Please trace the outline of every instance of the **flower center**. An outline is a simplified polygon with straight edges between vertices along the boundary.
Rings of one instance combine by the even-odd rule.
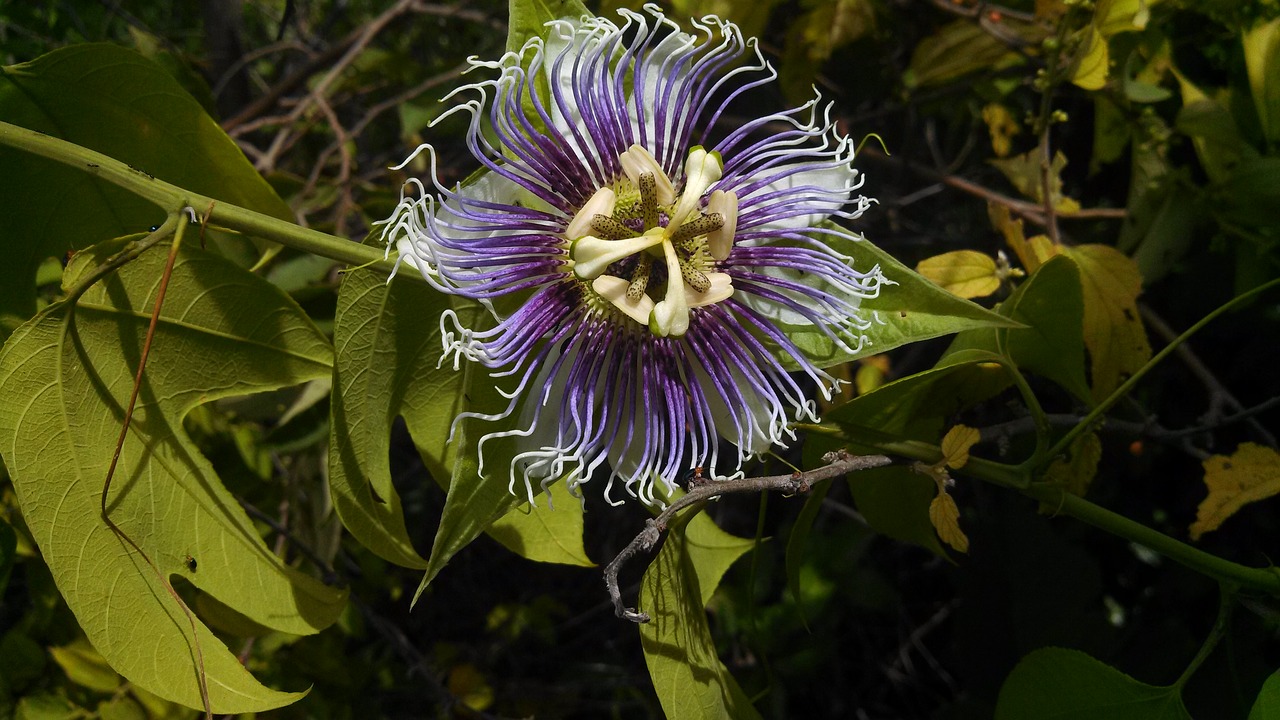
[[[619,157],[626,177],[614,187],[600,188],[577,213],[566,229],[575,276],[590,283],[595,293],[625,315],[646,326],[658,337],[680,337],[688,330],[690,309],[717,303],[731,297],[734,291],[728,274],[712,271],[714,263],[728,258],[736,229],[738,201],[734,193],[717,190],[709,195],[704,209],[701,199],[722,174],[723,164],[718,153],[709,153],[700,146],[692,149],[686,162],[684,184],[678,199],[674,186],[654,157],[640,145],[633,145]]]

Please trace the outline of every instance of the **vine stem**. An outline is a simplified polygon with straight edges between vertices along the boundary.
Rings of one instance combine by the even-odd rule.
[[[0,144],[31,153],[73,167],[117,186],[164,209],[187,206],[204,207],[216,204],[208,220],[212,224],[338,261],[359,266],[372,266],[389,274],[394,266],[394,261],[386,259],[383,251],[351,240],[333,236],[187,190],[158,179],[141,170],[103,154],[60,139],[5,122],[0,121]]]
[[[1234,298],[1207,314],[1158,352],[1141,368],[1134,373],[1105,399],[1093,408],[1084,419],[1070,430],[1046,453],[1041,457],[1036,465],[1037,469],[1041,469],[1064,452],[1078,436],[1093,426],[1118,401],[1129,394],[1133,388],[1147,373],[1184,343],[1197,332],[1219,316],[1264,292],[1280,285],[1280,277],[1252,289]]]

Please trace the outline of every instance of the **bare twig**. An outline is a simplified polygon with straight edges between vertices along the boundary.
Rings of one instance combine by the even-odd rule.
[[[809,471],[775,476],[714,481],[691,487],[689,491],[654,518],[647,521],[645,527],[605,568],[605,582],[617,616],[638,623],[647,623],[649,615],[623,605],[618,576],[623,565],[638,554],[650,552],[656,545],[674,517],[683,509],[723,495],[738,493],[759,493],[777,491],[792,494],[808,492],[813,484],[857,471],[886,466],[893,461],[884,455],[851,456],[841,449],[822,456],[826,465]]]
[[[1266,444],[1274,447],[1278,444],[1275,435],[1252,415],[1260,410],[1255,409],[1251,411],[1244,406],[1203,362],[1187,343],[1182,343],[1174,350],[1179,358],[1207,389],[1209,396],[1209,408],[1204,417],[1204,424],[1210,426],[1217,424],[1223,424],[1225,419],[1222,410],[1224,406],[1234,414],[1229,417],[1233,420],[1244,420],[1250,427]],[[1140,304],[1139,309],[1145,323],[1169,342],[1179,336],[1165,321],[1148,306]]]

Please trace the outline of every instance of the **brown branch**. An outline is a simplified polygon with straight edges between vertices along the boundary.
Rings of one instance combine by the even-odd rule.
[[[986,201],[1006,207],[1013,213],[1041,227],[1046,227],[1045,207],[1038,203],[1033,203],[1008,196],[958,176],[947,174],[925,165],[888,156],[876,148],[868,145],[859,151],[858,156],[903,167],[918,175]],[[1128,216],[1127,210],[1120,208],[1089,208],[1067,213],[1055,213],[1056,220],[1090,220],[1105,219],[1122,220]]]
[[[828,464],[813,470],[785,475],[712,481],[691,487],[688,492],[646,523],[645,527],[605,568],[606,586],[614,607],[616,616],[637,623],[646,623],[650,619],[648,614],[625,606],[622,599],[618,576],[623,565],[638,554],[649,552],[655,547],[672,520],[681,510],[717,497],[737,493],[761,493],[769,491],[779,491],[790,494],[806,493],[816,483],[857,471],[886,466],[893,461],[884,455],[851,456],[842,450],[825,454],[822,459]]]

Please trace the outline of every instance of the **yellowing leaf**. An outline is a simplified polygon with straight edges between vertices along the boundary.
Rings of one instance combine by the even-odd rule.
[[[1110,61],[1107,40],[1091,25],[1079,32],[1083,37],[1076,57],[1071,79],[1074,84],[1086,90],[1098,90],[1106,86]]]
[[[967,464],[969,457],[969,449],[980,440],[980,431],[975,428],[968,427],[964,425],[956,425],[949,430],[941,442],[941,448],[946,465],[956,470]]]
[[[483,711],[492,705],[494,697],[494,691],[481,672],[473,664],[465,663],[451,669],[448,676],[448,687],[450,694],[472,710]]]
[[[991,202],[988,206],[990,220],[994,227],[1004,235],[1007,243],[1028,273],[1033,273],[1045,262],[1059,252],[1057,247],[1044,235],[1038,235],[1028,239],[1024,235],[1022,219],[1013,219],[1007,207]]]
[[[1197,508],[1197,518],[1189,528],[1192,539],[1198,540],[1204,533],[1217,529],[1221,523],[1245,505],[1280,493],[1280,454],[1268,447],[1252,443],[1242,443],[1232,456],[1214,455],[1203,462],[1208,495]]]
[[[1121,32],[1138,31],[1144,30],[1150,18],[1150,7],[1160,0],[1100,0],[1096,6],[1093,24],[1102,36],[1108,38]]]
[[[967,553],[969,546],[968,538],[961,529],[959,525],[959,510],[954,500],[945,490],[943,486],[939,483],[939,493],[930,504],[929,511],[929,517],[941,540],[958,552]]]
[[[1096,433],[1090,432],[1080,436],[1071,444],[1068,457],[1055,459],[1045,474],[1045,481],[1061,487],[1065,492],[1081,497],[1085,495],[1095,475],[1101,456],[1101,443]],[[1041,512],[1056,512],[1055,508],[1046,503],[1041,506]]]
[[[1007,107],[998,103],[990,103],[983,108],[982,117],[988,128],[991,139],[993,150],[997,157],[1005,157],[1010,153],[1012,145],[1011,138],[1021,132],[1021,127]]]
[[[1027,153],[1002,159],[988,161],[1003,173],[1020,193],[1038,202],[1043,202],[1044,198],[1039,151],[1033,150]],[[1058,151],[1050,164],[1049,190],[1056,210],[1061,213],[1070,214],[1080,210],[1079,202],[1062,194],[1061,173],[1067,164],[1067,157]]]
[[[1062,249],[1079,266],[1084,300],[1084,340],[1091,357],[1092,393],[1094,401],[1102,400],[1121,384],[1125,378],[1143,366],[1151,358],[1151,351],[1136,304],[1136,298],[1141,293],[1142,279],[1135,261],[1111,247],[1093,244]]]
[[[993,258],[983,253],[971,250],[960,250],[946,253],[923,260],[917,265],[917,272],[941,287],[958,296],[967,299],[988,296],[999,288],[1001,279],[997,272],[997,265]]]

